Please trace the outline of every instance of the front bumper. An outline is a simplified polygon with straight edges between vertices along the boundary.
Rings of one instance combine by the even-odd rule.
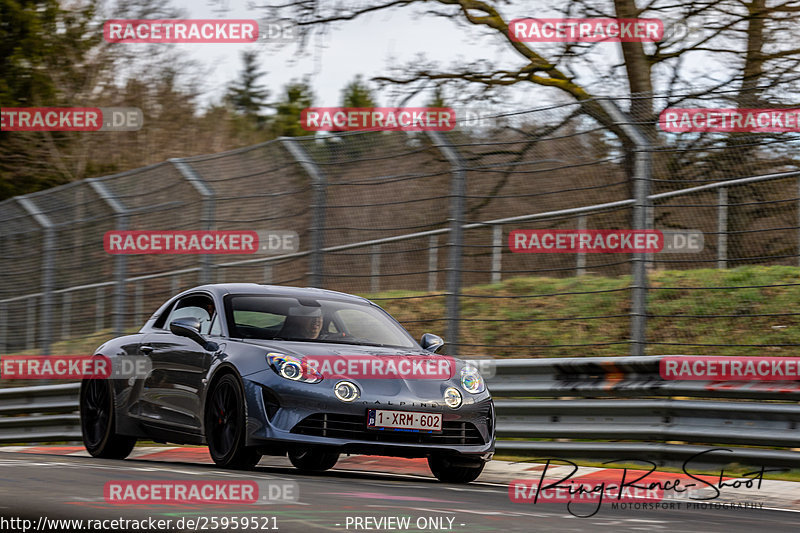
[[[488,392],[477,395],[464,394],[464,404],[457,409],[452,409],[443,404],[443,392],[452,382],[427,380],[371,380],[356,382],[363,394],[353,403],[342,402],[333,395],[334,382],[314,384],[296,383],[278,377],[269,370],[244,377],[248,414],[248,446],[260,447],[266,453],[280,454],[294,445],[317,445],[337,448],[340,453],[351,453],[409,457],[420,457],[442,453],[491,459],[495,445],[495,420],[493,404]],[[367,409],[383,409],[443,413],[443,432],[439,433],[370,430],[366,428]]]

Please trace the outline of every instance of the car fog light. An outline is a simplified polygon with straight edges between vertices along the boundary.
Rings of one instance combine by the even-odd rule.
[[[350,381],[342,381],[337,383],[334,389],[335,396],[340,400],[344,402],[351,402],[357,399],[360,395],[358,387]]]
[[[444,400],[446,404],[450,407],[454,409],[458,408],[462,403],[462,395],[455,387],[450,387],[444,391]]]

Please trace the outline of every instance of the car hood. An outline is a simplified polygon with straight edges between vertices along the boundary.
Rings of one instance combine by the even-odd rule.
[[[353,355],[364,356],[368,355],[379,356],[387,356],[410,355],[440,357],[430,352],[420,349],[409,349],[393,347],[383,347],[319,342],[303,342],[260,340],[254,340],[248,339],[245,343],[264,347],[268,350],[296,356],[344,356]]]

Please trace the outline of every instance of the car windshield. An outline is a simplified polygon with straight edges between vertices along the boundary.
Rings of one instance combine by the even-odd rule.
[[[234,295],[226,298],[226,303],[231,333],[234,338],[334,343],[405,348],[419,348],[413,338],[396,322],[379,309],[368,304],[321,298],[300,298],[280,296]]]

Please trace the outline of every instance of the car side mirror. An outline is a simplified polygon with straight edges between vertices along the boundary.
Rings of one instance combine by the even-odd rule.
[[[194,317],[186,317],[173,320],[169,325],[170,330],[174,335],[186,337],[196,342],[207,350],[215,349],[216,344],[206,340],[200,332],[201,324],[200,320]]]
[[[430,333],[426,333],[422,335],[420,344],[423,349],[436,353],[435,352],[439,349],[444,345],[444,340],[440,337],[434,334]]]

